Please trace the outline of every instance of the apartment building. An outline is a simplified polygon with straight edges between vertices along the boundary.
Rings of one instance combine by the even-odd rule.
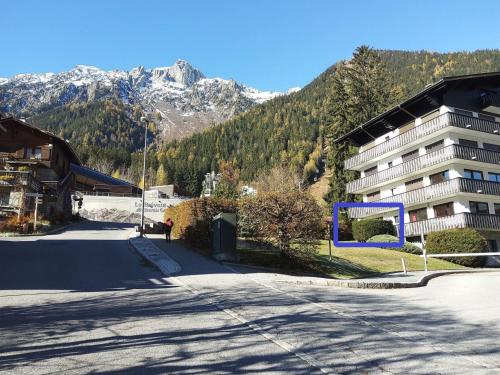
[[[427,233],[444,229],[469,227],[479,230],[487,240],[491,251],[499,251],[500,247],[500,72],[465,76],[447,77],[427,87],[416,95],[355,129],[336,141],[341,142],[350,141],[359,147],[359,153],[345,161],[346,169],[360,171],[360,178],[347,184],[346,188],[349,193],[362,195],[365,202],[402,202],[405,207],[404,218],[399,218],[396,209],[386,208],[354,208],[349,211],[352,218],[383,218],[398,223],[404,220],[406,240],[419,243]]]

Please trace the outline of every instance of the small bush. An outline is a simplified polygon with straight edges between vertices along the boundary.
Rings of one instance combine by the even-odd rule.
[[[354,240],[361,242],[365,242],[372,237],[376,235],[387,234],[395,236],[396,232],[394,225],[391,221],[382,220],[378,219],[365,219],[352,222],[352,229]]]
[[[0,222],[0,232],[18,232],[20,229],[20,224],[18,220],[17,221],[17,216],[13,216],[5,219]]]
[[[429,233],[427,237],[426,246],[428,253],[438,254],[449,253],[475,253],[487,251],[487,240],[477,231],[470,228],[465,228],[461,229],[451,229],[434,232]],[[484,265],[485,261],[485,257],[451,257],[446,260],[468,267],[479,267]]]
[[[403,246],[404,247],[388,247],[388,249],[390,249],[405,252],[405,253],[418,254],[418,255],[422,254],[422,249],[419,247],[411,243],[407,242],[405,242]],[[374,236],[367,240],[367,242],[397,242],[399,241],[398,237],[386,234],[381,234],[383,235],[378,235]]]

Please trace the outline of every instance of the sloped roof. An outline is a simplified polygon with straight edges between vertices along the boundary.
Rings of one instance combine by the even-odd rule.
[[[103,184],[117,186],[124,186],[133,187],[135,186],[126,181],[118,179],[90,168],[81,165],[71,164],[70,167],[74,174],[78,176],[79,175],[99,182]]]
[[[445,77],[434,83],[425,87],[422,91],[375,117],[333,141],[340,142],[350,139],[355,144],[361,145],[369,142],[375,138],[384,134],[392,128],[396,128],[413,119],[420,116],[415,115],[414,110],[423,113],[430,112],[431,110],[440,106],[439,102],[433,102],[434,96],[447,90],[452,83],[471,81],[477,81],[479,83],[493,79],[500,80],[500,72],[491,72],[466,75],[461,75]]]
[[[57,143],[69,156],[71,161],[72,162],[79,165],[81,163],[78,157],[75,152],[67,141],[60,137],[48,131],[41,129],[22,120],[10,116],[8,117],[0,117],[0,124],[13,123],[17,126],[26,128],[31,130],[31,131],[47,137],[52,140],[53,143]]]

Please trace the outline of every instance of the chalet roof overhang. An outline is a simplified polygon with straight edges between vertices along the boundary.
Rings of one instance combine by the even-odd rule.
[[[86,185],[93,186],[97,185],[116,186],[124,187],[137,188],[135,186],[126,181],[119,179],[113,177],[100,172],[90,168],[75,164],[71,164],[70,167],[75,176],[77,181]]]
[[[42,137],[46,138],[49,143],[58,144],[64,151],[67,154],[70,161],[72,163],[80,165],[81,163],[76,153],[68,142],[62,138],[48,131],[41,129],[26,122],[15,118],[13,116],[0,118],[0,131],[7,131],[6,126],[10,123],[17,127],[22,127]]]
[[[391,130],[398,128],[415,119],[440,107],[443,103],[443,95],[450,89],[458,85],[473,86],[477,88],[490,85],[493,80],[500,82],[500,72],[445,77],[433,84],[429,85],[420,92],[383,113],[371,119],[365,123],[342,136],[334,140],[335,143],[349,140],[354,144],[358,146],[363,145],[384,134]],[[500,104],[500,93],[499,95],[499,106]],[[485,88],[484,92],[488,92]]]

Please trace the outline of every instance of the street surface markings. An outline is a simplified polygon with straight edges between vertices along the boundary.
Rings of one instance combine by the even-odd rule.
[[[297,295],[296,294],[284,291],[272,285],[267,284],[260,281],[240,272],[237,270],[225,264],[223,266],[236,273],[241,275],[250,280],[260,285],[292,298],[308,303],[321,309],[326,310],[340,316],[356,321],[361,324],[377,329],[399,338],[417,344],[421,344],[410,337],[393,330],[388,329],[375,324],[363,319],[344,312],[321,303],[316,302],[308,298]],[[431,343],[427,343],[426,345],[437,351],[471,362],[478,366],[488,369],[498,369],[494,365],[493,367],[486,363],[478,361],[475,359],[465,355],[455,353],[458,351],[447,349],[441,346]],[[452,343],[447,343],[447,345],[458,348],[458,346]],[[416,334],[423,339],[428,339],[422,334]],[[394,326],[398,326],[396,323]]]
[[[185,288],[199,298],[216,307],[241,323],[247,326],[266,339],[272,342],[288,352],[294,355],[302,360],[312,367],[316,368],[321,372],[327,374],[336,373],[325,364],[317,360],[300,350],[295,346],[283,340],[276,337],[276,335],[271,334],[264,328],[259,325],[248,320],[233,310],[225,307],[223,300],[218,299],[211,297],[203,296],[198,289],[194,288],[174,276],[167,278],[163,278],[164,282],[174,283]]]

